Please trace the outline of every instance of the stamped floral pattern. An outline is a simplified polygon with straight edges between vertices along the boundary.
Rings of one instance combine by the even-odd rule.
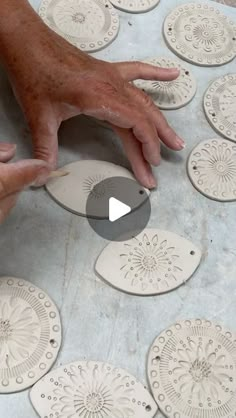
[[[178,55],[190,62],[200,65],[205,66],[222,65],[232,60],[236,55],[236,24],[212,6],[207,4],[193,3],[188,3],[177,7],[171,13],[166,19],[164,26],[164,32],[165,38],[169,46]]]
[[[222,326],[209,321],[197,319],[198,320],[187,320],[176,324],[158,336],[151,347],[148,363],[148,374],[154,396],[160,407],[168,417],[191,418],[208,416],[213,418],[224,417],[233,417],[236,412],[236,395],[234,390],[236,377],[236,349],[235,336],[230,331],[224,330]]]
[[[103,251],[100,255],[96,263],[96,270],[98,274],[115,287],[126,292],[141,295],[149,295],[161,293],[169,291],[179,286],[187,281],[192,275],[199,265],[201,258],[201,251],[189,241],[171,232],[148,228],[132,239],[119,243],[110,243]]]
[[[231,140],[236,142],[236,74],[228,74],[219,78],[212,83],[207,90],[204,97],[204,108],[206,116],[209,122],[218,133]]]
[[[214,139],[216,140],[211,140],[200,143],[192,152],[189,158],[188,167],[189,176],[194,186],[203,194],[210,198],[221,201],[229,201],[236,200],[236,145],[226,140],[220,139]]]
[[[159,108],[164,109],[177,109],[183,107],[191,101],[195,95],[197,89],[197,85],[196,80],[191,71],[186,66],[179,62],[166,57],[158,57],[156,58],[152,58],[145,60],[145,63],[155,65],[159,67],[168,68],[178,68],[180,72],[179,77],[175,80],[167,82],[168,81],[157,81],[139,80],[134,83],[139,88],[145,91],[152,99]]]
[[[111,365],[104,363],[90,361],[73,363],[63,368],[58,369],[51,373],[47,376],[33,388],[30,395],[32,403],[41,416],[63,417],[80,418],[140,418],[151,418],[155,415],[157,408],[153,400],[145,388],[132,376],[126,372]]]
[[[119,18],[115,10],[109,1],[97,0],[43,0],[40,7],[39,13],[42,18],[51,28],[62,36],[67,40],[84,51],[95,51],[103,48],[114,40],[118,33],[119,29]]]
[[[0,385],[0,393],[8,393],[20,391],[31,386],[50,369],[57,356],[61,341],[61,328],[59,315],[54,304],[48,296],[42,291],[25,280],[14,278],[2,277],[0,280]]]
[[[25,304],[20,303],[18,299],[12,296],[0,300],[0,368],[10,367],[18,363],[19,361],[23,361],[28,358],[30,354],[35,348],[39,341],[40,322],[33,309]]]

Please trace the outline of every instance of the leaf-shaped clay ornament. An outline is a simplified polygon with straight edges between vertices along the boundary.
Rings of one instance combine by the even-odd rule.
[[[113,196],[121,195],[120,184],[117,178],[126,178],[135,181],[134,185],[137,185],[137,199],[133,199],[132,211],[144,203],[147,198],[149,191],[138,184],[131,172],[125,168],[105,161],[89,160],[82,160],[67,165],[63,167],[63,171],[70,173],[65,176],[51,179],[47,184],[46,188],[49,193],[55,200],[55,201],[66,209],[74,213],[85,216],[103,219],[107,218],[106,202]],[[87,208],[87,200],[90,195],[90,203]],[[142,191],[145,190],[145,193],[138,193],[140,186]],[[94,205],[91,203],[94,198]],[[103,182],[108,179],[111,181]]]
[[[199,265],[201,260],[201,251],[189,241],[173,233],[156,229],[145,229],[142,233],[127,241],[119,242],[111,242],[102,252],[98,258],[95,267],[96,271],[103,279],[116,288],[125,292],[138,295],[155,295],[167,292],[178,287],[187,281],[193,274]]]
[[[46,376],[34,386],[30,393],[30,398],[33,405],[40,417],[65,418],[148,418],[153,418],[157,411],[157,406],[153,399],[145,387],[126,371],[106,363],[91,361],[83,361],[70,364],[55,370]]]

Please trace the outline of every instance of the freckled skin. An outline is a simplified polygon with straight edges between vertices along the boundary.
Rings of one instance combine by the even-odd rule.
[[[16,194],[33,182],[42,183],[46,181],[50,171],[56,167],[58,148],[58,130],[62,122],[76,115],[83,114],[108,121],[120,138],[137,179],[145,186],[151,188],[157,185],[150,165],[158,165],[160,161],[160,140],[172,149],[178,151],[183,148],[184,143],[170,127],[162,114],[149,97],[130,82],[136,79],[144,79],[168,81],[176,79],[180,73],[175,69],[162,69],[137,62],[111,63],[95,59],[71,45],[45,25],[26,0],[1,0],[0,27],[0,59],[7,72],[15,94],[28,123],[34,147],[34,159],[13,164],[7,163],[12,157],[14,152],[10,145],[0,143],[0,223],[16,201]]]

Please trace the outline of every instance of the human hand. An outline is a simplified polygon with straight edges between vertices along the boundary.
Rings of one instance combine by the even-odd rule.
[[[6,64],[15,93],[23,109],[31,131],[34,145],[34,156],[49,163],[54,170],[57,162],[58,142],[57,134],[61,122],[79,114],[83,114],[108,121],[121,138],[125,151],[137,178],[145,187],[152,188],[157,185],[151,169],[151,165],[158,165],[160,161],[160,141],[173,150],[181,150],[184,146],[183,142],[170,127],[161,112],[147,95],[132,85],[130,81],[137,79],[145,79],[169,81],[178,78],[179,71],[175,69],[163,69],[137,62],[109,63],[95,59],[77,49],[51,30],[40,20],[31,25],[31,42],[24,43],[22,47],[22,40],[6,60]]]
[[[0,143],[0,222],[1,224],[7,215],[16,203],[18,195],[23,189],[31,185],[40,185],[44,181],[45,181],[49,173],[49,169],[46,162],[37,160],[24,160],[16,163],[6,164],[14,155],[16,146],[13,144]]]

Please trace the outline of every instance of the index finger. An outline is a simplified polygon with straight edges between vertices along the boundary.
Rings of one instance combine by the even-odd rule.
[[[127,81],[131,81],[139,79],[150,80],[166,81],[170,81],[174,80],[178,77],[180,73],[178,69],[174,68],[163,68],[144,63],[137,61],[132,62],[123,62],[114,64],[120,73],[123,79]]]

